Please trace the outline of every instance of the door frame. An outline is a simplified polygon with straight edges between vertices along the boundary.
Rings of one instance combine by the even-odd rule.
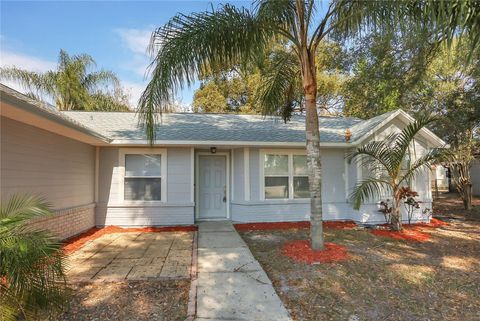
[[[206,152],[197,152],[195,158],[196,158],[195,163],[195,221],[202,220],[230,220],[230,152],[219,152],[213,153],[204,151]],[[200,188],[199,181],[199,169],[200,171],[199,164],[200,156],[213,156],[211,157],[220,156],[224,156],[226,160],[225,166],[226,178],[226,218],[210,219],[200,219],[199,214],[200,216],[199,199],[199,192]]]

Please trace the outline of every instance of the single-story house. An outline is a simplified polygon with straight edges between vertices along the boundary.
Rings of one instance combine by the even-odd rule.
[[[56,212],[54,217],[39,222],[64,237],[69,237],[96,225],[143,226],[186,225],[202,220],[230,220],[240,222],[309,221],[308,180],[306,170],[304,116],[294,116],[287,124],[278,118],[255,115],[177,113],[163,114],[159,119],[155,144],[150,146],[134,112],[90,112],[74,111],[62,112],[53,107],[30,98],[1,84],[1,199],[3,203],[14,193],[26,193],[42,195],[51,203]],[[366,120],[350,117],[320,117],[323,184],[323,212],[326,220],[351,220],[362,223],[383,223],[383,215],[378,212],[378,200],[373,200],[362,206],[360,210],[354,210],[349,200],[349,194],[358,180],[369,173],[355,163],[349,163],[345,156],[353,149],[373,139],[380,139],[393,131],[397,131],[414,120],[407,113],[399,110]],[[430,172],[426,171],[413,181],[411,187],[419,193],[423,208],[431,207],[432,196]],[[431,148],[443,146],[444,142],[427,129],[423,129],[418,136],[415,149],[419,156]],[[424,219],[419,210],[415,220]]]

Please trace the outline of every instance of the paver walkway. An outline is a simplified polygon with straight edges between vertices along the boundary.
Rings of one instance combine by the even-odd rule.
[[[160,278],[190,278],[192,252],[193,232],[161,232],[157,233],[141,232],[130,232],[128,233],[120,233],[108,234],[91,241],[81,248],[67,257],[67,275],[70,280],[75,281],[102,280],[140,280]]]
[[[217,321],[223,320],[276,321],[292,321],[288,313],[275,291],[268,277],[230,222],[201,222],[199,226],[198,257],[197,317],[198,321],[204,320]]]

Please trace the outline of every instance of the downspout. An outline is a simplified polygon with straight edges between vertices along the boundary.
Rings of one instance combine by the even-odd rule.
[[[96,145],[95,150],[95,172],[94,191],[94,201],[95,205],[97,205],[99,197],[99,151],[100,147]]]

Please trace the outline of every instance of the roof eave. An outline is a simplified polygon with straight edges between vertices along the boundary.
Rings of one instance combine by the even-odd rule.
[[[48,111],[44,108],[39,107],[35,104],[42,104],[39,102],[35,102],[28,97],[4,85],[2,87],[0,99],[2,106],[0,113],[3,116],[22,122],[22,118],[16,117],[10,117],[15,114],[16,114],[20,111],[49,121],[70,129],[83,135],[90,137],[89,142],[91,144],[97,144],[102,145],[110,143],[112,140],[74,121],[69,119],[65,116]],[[37,127],[35,123],[27,123],[30,125]],[[7,92],[4,87],[8,88]]]

